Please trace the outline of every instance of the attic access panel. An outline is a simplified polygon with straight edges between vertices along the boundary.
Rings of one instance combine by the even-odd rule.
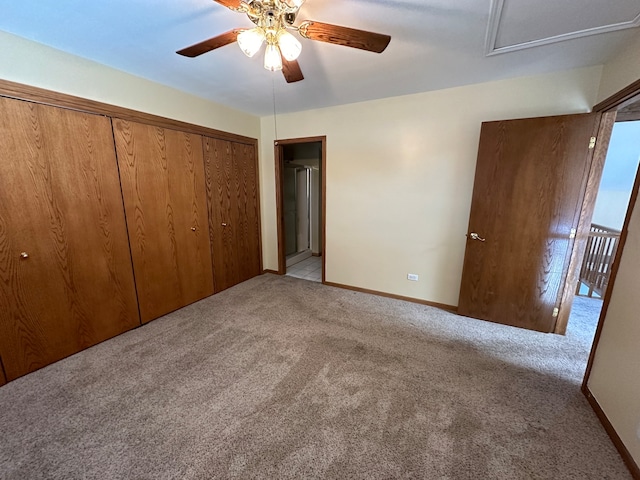
[[[637,0],[610,0],[606,2],[597,2],[581,0],[540,0],[534,3],[527,0],[495,0],[492,5],[487,42],[487,55],[503,53],[591,35],[640,26],[640,6]]]

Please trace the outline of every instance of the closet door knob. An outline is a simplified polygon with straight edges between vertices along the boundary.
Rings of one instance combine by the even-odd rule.
[[[222,223],[221,225],[224,227],[228,226],[227,225],[227,223]]]
[[[196,227],[191,227],[191,230],[195,232],[196,231]]]
[[[21,252],[20,255],[21,259],[25,259],[29,258],[29,256],[27,252]]]

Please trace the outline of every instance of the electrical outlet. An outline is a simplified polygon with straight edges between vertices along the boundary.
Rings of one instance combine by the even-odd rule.
[[[407,279],[411,281],[417,281],[419,280],[419,276],[416,274],[410,274],[410,272],[407,276]]]

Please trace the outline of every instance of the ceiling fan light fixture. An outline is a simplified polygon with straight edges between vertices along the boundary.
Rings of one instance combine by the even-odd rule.
[[[238,44],[242,51],[249,57],[253,57],[260,49],[266,38],[265,31],[260,27],[255,27],[255,28],[243,31],[238,34],[237,39]]]
[[[295,36],[285,30],[281,30],[278,34],[277,39],[280,50],[284,58],[289,61],[293,61],[297,59],[301,53],[302,47],[301,43],[295,37]]]
[[[274,44],[268,44],[266,50],[264,60],[264,68],[272,72],[282,70],[282,58],[278,46]]]
[[[215,49],[237,42],[244,54],[252,58],[260,51],[263,43],[267,46],[264,56],[264,67],[270,71],[282,71],[287,83],[299,82],[305,78],[296,59],[301,55],[302,46],[297,36],[291,35],[290,31],[296,31],[303,38],[382,54],[391,40],[391,36],[378,33],[309,20],[297,22],[297,15],[306,0],[214,0],[215,2],[232,10],[245,14],[255,27],[250,29],[244,28],[237,28],[182,49],[175,52],[186,57],[193,58]]]
[[[285,4],[290,8],[294,9],[298,9],[301,7],[305,0],[282,0],[284,4]]]

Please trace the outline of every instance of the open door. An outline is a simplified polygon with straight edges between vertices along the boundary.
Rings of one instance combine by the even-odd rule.
[[[587,184],[593,174],[591,168],[596,138],[600,124],[601,114],[581,114],[483,123],[482,126],[461,286],[458,313],[462,315],[543,332],[554,332],[570,267],[580,261],[573,250],[575,239],[583,223],[590,221],[591,211],[585,217],[583,206]]]
[[[321,255],[321,280],[325,282],[326,251],[325,247],[326,231],[326,136],[300,138],[275,140],[274,144],[276,191],[276,202],[278,245],[278,272],[273,272],[282,275],[287,274],[287,268],[295,258],[301,244],[308,244],[314,255]],[[297,173],[290,178],[292,182],[288,187],[284,176],[292,174],[292,170],[286,166],[285,155],[285,150],[303,146],[307,144],[317,144],[315,148],[319,146],[320,158],[305,156],[303,147],[302,153],[298,150],[299,157],[294,159],[290,164],[297,163],[303,167],[311,166],[320,170],[308,177],[304,175],[298,177]],[[308,202],[307,198],[299,198],[292,189],[310,191],[307,182],[311,182],[319,196],[311,195],[310,204],[306,204],[304,212],[300,215],[303,209],[299,209],[297,202]],[[287,225],[303,223],[307,223],[306,234],[298,236],[300,232],[297,228],[289,230]],[[308,159],[317,160],[315,164],[307,162]],[[311,232],[307,226],[311,222]],[[295,248],[290,247],[295,243]],[[312,220],[309,216],[315,216]],[[307,187],[303,188],[306,183]]]

